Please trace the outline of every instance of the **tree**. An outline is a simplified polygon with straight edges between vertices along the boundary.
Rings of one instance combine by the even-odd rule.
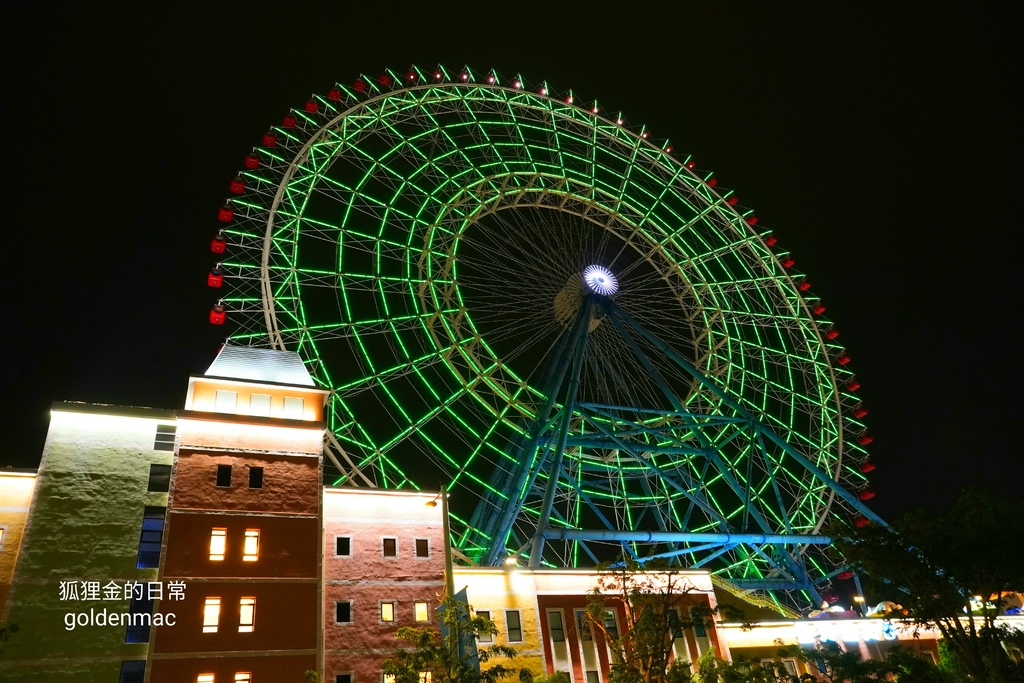
[[[682,683],[690,679],[688,662],[672,661],[674,635],[686,628],[711,628],[716,609],[712,609],[707,601],[697,599],[698,590],[687,575],[664,564],[648,563],[645,567],[633,562],[623,562],[613,568],[606,566],[599,573],[598,585],[589,593],[586,620],[589,626],[602,634],[612,654],[611,683]],[[621,631],[605,617],[617,605],[623,606],[624,620]]]
[[[472,615],[467,605],[451,597],[445,597],[438,611],[444,633],[434,628],[401,627],[395,631],[396,637],[409,643],[412,648],[396,650],[393,657],[384,662],[382,668],[385,674],[394,675],[396,683],[494,683],[512,674],[517,674],[521,683],[531,683],[533,674],[527,669],[514,669],[499,663],[484,667],[493,660],[513,660],[517,653],[511,646],[493,644],[485,648],[478,648],[477,639],[483,635],[495,635],[498,631],[494,623],[485,617]]]
[[[1024,680],[1024,665],[1011,659],[1003,645],[1020,634],[996,622],[1004,595],[1024,586],[1024,547],[1019,538],[1024,525],[1024,503],[1020,500],[1009,501],[979,490],[967,490],[944,515],[918,511],[907,514],[889,528],[870,526],[862,528],[835,526],[831,531],[837,549],[853,564],[872,579],[872,589],[900,603],[913,624],[937,628],[967,676],[976,683],[1007,683]],[[981,602],[971,599],[981,595]]]

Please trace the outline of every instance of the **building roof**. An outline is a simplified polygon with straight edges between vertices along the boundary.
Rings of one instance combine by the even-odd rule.
[[[224,345],[205,374],[205,376],[237,379],[303,386],[315,386],[299,355],[295,352],[264,348]]]

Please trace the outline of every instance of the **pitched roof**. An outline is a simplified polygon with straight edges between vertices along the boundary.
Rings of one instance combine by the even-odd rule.
[[[204,375],[208,376],[306,386],[314,386],[314,382],[297,353],[290,351],[252,347],[224,345]]]

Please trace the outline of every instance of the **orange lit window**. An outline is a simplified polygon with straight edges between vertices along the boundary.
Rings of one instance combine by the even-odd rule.
[[[415,622],[425,622],[429,620],[429,613],[428,604],[425,602],[415,602],[414,605]]]
[[[254,628],[254,620],[255,598],[251,597],[243,597],[240,601],[240,618],[238,630],[241,633],[246,633],[253,632]]]
[[[197,678],[197,683],[215,683],[215,678],[214,674],[200,674]]]
[[[259,534],[259,530],[250,529],[245,531],[243,554],[243,561],[256,561],[258,558]]]
[[[210,560],[219,561],[224,559],[226,547],[226,528],[213,528],[211,533],[210,546]]]
[[[419,679],[420,683],[431,683],[432,679],[431,671],[419,672]]]
[[[214,633],[218,630],[221,600],[218,596],[205,599],[203,623],[203,633]]]
[[[382,673],[382,679],[383,683],[396,683],[396,675],[392,674]]]
[[[235,683],[251,683],[251,673],[247,672],[240,673],[235,673]]]
[[[382,602],[380,608],[380,617],[382,622],[393,622],[395,619],[395,603],[391,602]]]

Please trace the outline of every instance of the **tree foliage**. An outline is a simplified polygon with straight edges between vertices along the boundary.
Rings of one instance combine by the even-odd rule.
[[[495,635],[498,631],[493,621],[481,616],[471,614],[467,604],[446,596],[438,610],[445,635],[436,628],[399,627],[395,632],[395,637],[408,642],[411,647],[396,650],[393,657],[384,662],[382,668],[385,674],[395,675],[395,683],[423,683],[429,673],[429,683],[494,683],[510,675],[516,675],[522,683],[531,683],[533,674],[527,669],[515,669],[503,664],[503,660],[511,661],[517,654],[515,648],[505,645],[492,644],[485,648],[476,645],[480,636]]]
[[[1018,540],[1024,525],[1024,501],[1009,501],[979,490],[967,490],[944,515],[920,511],[907,514],[889,529],[875,526],[860,528],[836,527],[831,531],[837,549],[854,565],[872,578],[872,591],[898,601],[915,624],[938,628],[950,651],[968,677],[977,683],[1007,683],[1024,680],[1024,665],[1011,659],[1003,644],[1020,636],[996,621],[1004,594],[1024,589],[1024,545]],[[980,609],[972,601],[973,596],[983,596]]]
[[[683,629],[698,627],[712,629],[714,615],[719,608],[712,609],[686,574],[675,568],[651,562],[644,566],[624,561],[616,567],[603,567],[599,573],[598,585],[588,593],[587,623],[602,634],[612,654],[611,683],[684,683],[690,679],[688,662],[672,661],[673,636]],[[604,617],[617,606],[623,606],[624,620],[621,630],[613,633]]]

